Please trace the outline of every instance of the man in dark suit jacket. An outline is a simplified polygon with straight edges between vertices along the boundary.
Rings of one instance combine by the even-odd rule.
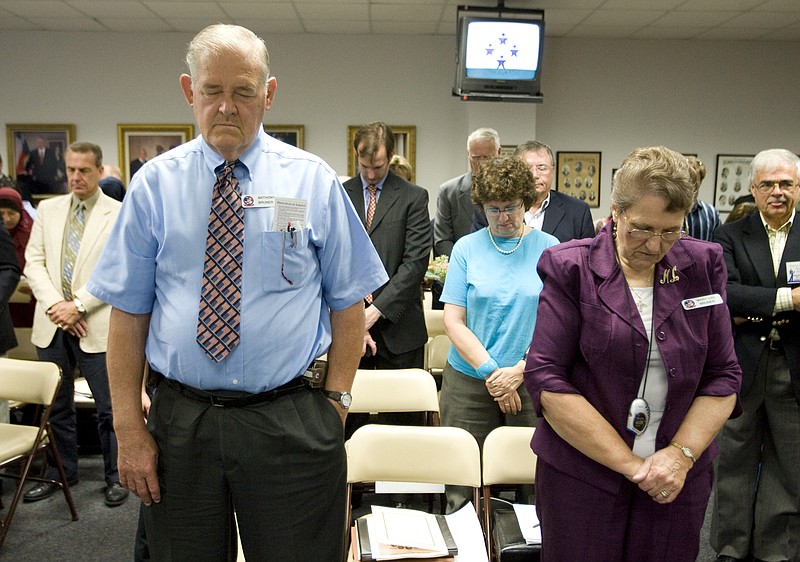
[[[527,163],[534,177],[538,197],[535,203],[525,214],[525,224],[553,235],[561,242],[577,239],[594,237],[595,231],[590,210],[585,202],[562,193],[550,190],[555,176],[553,152],[548,145],[535,141],[527,141],[516,148],[514,155]],[[481,211],[475,214],[475,230],[486,226],[486,218]]]
[[[143,148],[138,151],[138,157],[130,161],[130,173],[129,177],[132,178],[135,173],[147,162],[147,151]]]
[[[467,141],[467,153],[470,171],[465,174],[449,180],[441,185],[437,200],[437,206],[434,224],[434,255],[449,255],[456,240],[473,231],[473,217],[476,207],[472,202],[470,192],[472,181],[472,176],[477,170],[479,165],[487,158],[500,155],[501,149],[499,134],[492,128],[478,128],[470,134]]]
[[[715,475],[715,499],[710,543],[719,554],[718,560],[731,561],[754,558],[760,560],[800,560],[800,398],[800,230],[795,211],[800,193],[800,158],[786,150],[774,149],[760,152],[751,162],[750,189],[760,212],[720,227],[714,237],[723,247],[728,273],[728,305],[735,324],[734,344],[743,375],[741,394],[742,416],[727,422],[719,438],[721,450]]]
[[[31,176],[35,183],[41,187],[35,192],[49,193],[53,187],[58,169],[58,161],[53,149],[46,147],[46,140],[42,137],[36,138],[36,148],[29,153],[26,165],[26,173]],[[46,187],[42,185],[46,183]]]
[[[388,283],[367,297],[366,310],[365,356],[361,361],[360,368],[382,369],[424,367],[424,345],[428,339],[421,299],[421,282],[427,268],[431,246],[428,206],[428,194],[425,189],[410,183],[389,171],[389,164],[394,152],[394,134],[385,123],[376,122],[362,127],[356,134],[354,145],[360,173],[343,184],[364,224],[390,278]]]

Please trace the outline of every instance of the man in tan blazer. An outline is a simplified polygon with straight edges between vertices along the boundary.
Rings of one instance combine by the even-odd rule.
[[[24,271],[37,302],[31,338],[40,360],[54,362],[62,368],[62,384],[51,415],[50,421],[68,480],[71,486],[78,482],[78,453],[76,417],[74,405],[74,370],[77,365],[89,384],[97,407],[99,436],[104,457],[106,486],[105,501],[108,506],[121,505],[127,498],[129,492],[119,485],[117,466],[117,443],[113,425],[111,403],[106,366],[106,352],[110,307],[87,292],[85,286],[105,245],[120,208],[120,203],[105,195],[98,187],[102,171],[102,152],[99,146],[85,141],[71,144],[66,153],[66,170],[71,193],[45,200],[40,203],[26,251],[26,266]],[[55,485],[40,482],[24,495],[24,501],[37,501],[53,495],[58,489]],[[57,472],[51,458],[48,462],[47,477],[57,478]]]

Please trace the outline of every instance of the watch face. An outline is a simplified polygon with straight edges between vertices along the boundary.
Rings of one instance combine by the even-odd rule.
[[[345,392],[341,394],[340,401],[341,405],[345,408],[349,408],[351,404],[352,400],[352,396],[349,392]]]

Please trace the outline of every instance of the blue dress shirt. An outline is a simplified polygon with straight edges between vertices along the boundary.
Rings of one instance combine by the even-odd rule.
[[[216,169],[224,160],[200,137],[147,162],[134,177],[114,229],[87,289],[114,307],[132,314],[152,313],[146,347],[147,359],[154,369],[189,386],[209,390],[235,390],[255,393],[272,389],[302,374],[313,360],[327,352],[331,342],[330,310],[343,310],[388,281],[384,268],[334,171],[316,156],[273,139],[261,130],[235,170],[243,196],[269,195],[304,200],[307,205],[306,223],[295,232],[295,244],[274,222],[275,206],[246,207],[241,310],[240,344],[221,363],[213,363],[195,341],[209,213]]]

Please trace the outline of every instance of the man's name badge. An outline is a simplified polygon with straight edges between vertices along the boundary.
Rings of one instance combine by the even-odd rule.
[[[789,284],[800,284],[800,261],[786,262],[786,268],[787,280]]]
[[[242,207],[247,208],[274,207],[276,197],[273,195],[258,194],[252,195],[247,194],[242,196]]]
[[[682,306],[684,310],[689,310],[722,304],[724,303],[720,294],[711,294],[681,301]]]

